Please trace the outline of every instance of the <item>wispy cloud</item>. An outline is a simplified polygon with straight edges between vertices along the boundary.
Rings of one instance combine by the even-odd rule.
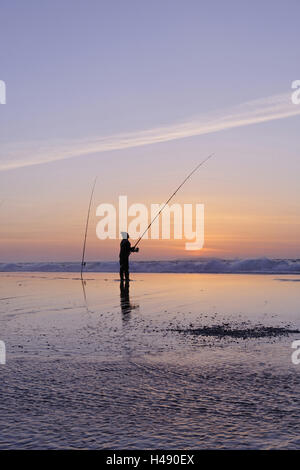
[[[300,115],[300,106],[292,104],[290,94],[286,93],[255,100],[241,104],[230,109],[212,113],[180,123],[151,129],[108,136],[66,141],[36,142],[7,146],[2,148],[0,155],[0,171],[8,170],[33,165],[62,160],[78,156],[142,146],[189,137],[201,135],[258,123]]]

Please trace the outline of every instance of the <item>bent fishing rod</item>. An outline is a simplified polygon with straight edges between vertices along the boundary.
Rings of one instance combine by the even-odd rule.
[[[133,248],[135,249],[144,236],[150,228],[154,221],[156,220],[167,205],[172,199],[180,189],[196,171],[214,155],[214,154],[215,153],[211,154],[207,157],[195,167],[192,171],[177,188],[172,194],[155,216],[151,221],[143,233],[138,239]]]
[[[84,260],[85,256],[86,242],[87,238],[88,228],[90,213],[91,205],[94,191],[97,179],[97,177],[96,177],[93,184],[91,194],[88,208],[86,224],[84,240],[83,247],[82,258],[81,265],[81,269],[80,274],[81,272],[81,279],[82,277],[83,269],[86,264]]]

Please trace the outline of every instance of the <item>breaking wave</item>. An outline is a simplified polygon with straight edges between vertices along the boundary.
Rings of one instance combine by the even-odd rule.
[[[203,259],[148,261],[131,262],[131,271],[139,273],[240,273],[273,274],[300,274],[300,259],[271,259],[267,258],[245,259],[233,259],[229,260],[213,258],[201,258]],[[41,262],[39,263],[0,263],[0,272],[80,272],[80,262]],[[88,262],[85,271],[90,272],[118,272],[119,268],[119,263],[115,261],[107,261],[103,262]]]

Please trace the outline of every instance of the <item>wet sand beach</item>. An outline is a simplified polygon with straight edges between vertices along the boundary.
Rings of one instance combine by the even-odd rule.
[[[76,273],[32,273],[2,273],[0,285],[0,338],[6,345],[6,365],[0,365],[1,382],[0,391],[0,448],[38,449],[54,448],[143,449],[238,449],[300,448],[300,367],[291,362],[291,342],[300,339],[299,294],[299,275],[195,274],[133,274],[131,284],[121,286],[115,273],[87,273],[84,287]]]

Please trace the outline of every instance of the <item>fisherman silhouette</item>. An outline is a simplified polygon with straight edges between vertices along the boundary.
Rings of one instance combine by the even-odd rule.
[[[131,247],[131,245],[129,241],[129,234],[126,232],[121,232],[123,238],[120,244],[120,252],[119,256],[120,262],[120,277],[121,281],[123,281],[125,275],[125,280],[129,282],[129,257],[132,252],[139,252],[139,248],[137,248]]]

